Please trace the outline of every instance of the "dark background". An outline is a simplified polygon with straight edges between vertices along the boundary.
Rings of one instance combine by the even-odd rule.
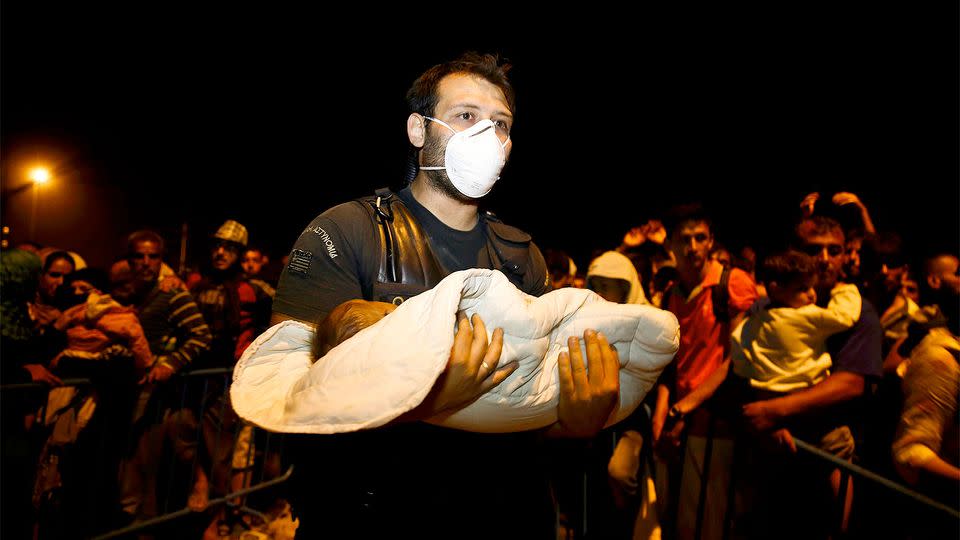
[[[124,10],[4,2],[0,8],[0,146],[3,216],[12,244],[27,239],[31,197],[25,171],[35,162],[53,165],[55,180],[40,190],[36,240],[79,251],[92,265],[105,265],[122,252],[125,233],[146,226],[162,231],[176,255],[182,223],[188,225],[191,258],[204,259],[205,239],[226,218],[247,224],[253,241],[280,257],[307,223],[324,208],[384,186],[401,187],[406,150],[404,92],[418,73],[467,49],[500,53],[512,61],[518,108],[512,158],[485,206],[534,235],[539,245],[566,249],[584,266],[592,249],[616,246],[623,232],[679,202],[703,200],[717,217],[718,240],[731,245],[771,246],[797,214],[799,201],[808,192],[854,191],[868,206],[879,229],[899,231],[914,250],[959,249],[957,5],[781,8],[661,12],[645,10],[555,12],[520,21],[500,4],[478,5],[468,15],[424,8],[413,15],[385,15],[372,8],[335,16],[330,13],[155,6]]]

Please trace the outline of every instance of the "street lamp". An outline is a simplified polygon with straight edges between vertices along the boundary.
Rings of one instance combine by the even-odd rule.
[[[38,200],[39,187],[50,180],[50,171],[44,167],[36,167],[29,172],[29,177],[33,182],[33,189],[32,204],[30,224],[30,241],[36,241],[36,216]]]

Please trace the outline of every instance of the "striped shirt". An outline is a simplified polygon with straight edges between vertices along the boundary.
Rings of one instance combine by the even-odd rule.
[[[204,351],[209,349],[212,339],[211,331],[203,318],[197,305],[189,292],[182,290],[163,292],[156,286],[138,310],[138,315],[152,352],[159,362],[163,362],[178,371],[193,361]]]

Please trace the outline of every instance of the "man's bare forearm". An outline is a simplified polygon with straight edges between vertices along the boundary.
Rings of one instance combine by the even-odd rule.
[[[840,371],[832,374],[825,380],[809,388],[797,391],[791,394],[766,401],[767,405],[777,411],[779,417],[791,417],[815,412],[839,403],[848,401],[862,395],[865,387],[864,377],[858,374]]]

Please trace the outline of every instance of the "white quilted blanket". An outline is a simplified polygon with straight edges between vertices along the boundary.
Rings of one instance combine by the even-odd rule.
[[[499,326],[505,331],[500,366],[517,359],[519,366],[504,382],[462,410],[429,420],[439,425],[477,432],[512,432],[541,428],[556,422],[559,388],[557,357],[571,336],[582,336],[586,328],[603,332],[619,352],[621,397],[611,424],[623,419],[637,407],[666,364],[672,359],[679,345],[678,322],[673,314],[649,306],[608,303],[590,290],[560,289],[536,298],[519,291],[500,271],[473,269],[452,273],[432,289],[404,302],[393,313],[342,343],[313,364],[310,359],[311,328],[301,323],[287,320],[271,328],[257,338],[236,364],[231,392],[233,407],[241,417],[266,429],[279,432],[329,434],[378,427],[419,405],[445,368],[454,339],[457,310],[480,315],[490,333]]]

